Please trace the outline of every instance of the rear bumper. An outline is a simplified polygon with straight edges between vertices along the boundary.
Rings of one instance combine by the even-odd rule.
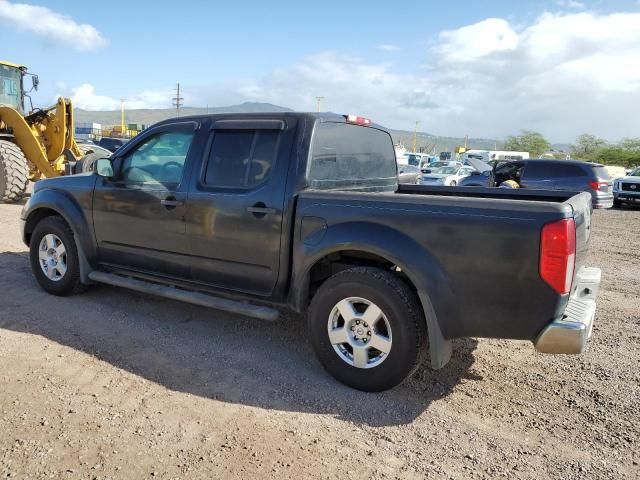
[[[593,207],[597,209],[602,208],[612,208],[614,199],[614,194],[612,193],[595,192],[593,196]]]
[[[579,354],[583,352],[591,335],[596,309],[596,298],[601,280],[601,269],[591,267],[582,267],[576,276],[574,283],[575,286],[564,313],[561,318],[551,321],[542,331],[534,342],[535,348],[542,353],[561,354]]]

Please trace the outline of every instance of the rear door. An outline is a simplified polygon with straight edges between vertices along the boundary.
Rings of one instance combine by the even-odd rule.
[[[520,184],[522,188],[550,190],[555,188],[555,175],[556,175],[553,163],[544,161],[533,160],[533,161],[526,162],[525,167],[520,180]]]
[[[289,167],[289,160],[296,128],[296,118],[285,119],[219,120],[212,124],[201,167],[193,174],[187,208],[187,233],[191,258],[191,275],[194,280],[230,290],[267,296],[272,293],[278,277],[286,180]]]

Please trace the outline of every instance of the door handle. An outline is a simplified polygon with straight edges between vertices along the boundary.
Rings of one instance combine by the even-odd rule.
[[[160,202],[161,205],[166,207],[169,209],[175,208],[175,207],[184,205],[182,201],[179,201],[174,198],[176,197],[169,197],[166,199],[162,199]]]
[[[278,212],[275,208],[267,207],[263,202],[259,202],[254,205],[246,208],[247,212],[252,213],[257,216],[261,217],[267,214],[274,214]]]

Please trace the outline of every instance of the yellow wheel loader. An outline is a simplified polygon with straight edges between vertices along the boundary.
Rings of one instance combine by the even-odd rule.
[[[28,73],[26,66],[0,61],[0,202],[16,202],[24,196],[29,180],[36,181],[43,177],[49,178],[71,173],[86,152],[81,151],[74,138],[73,106],[70,99],[59,98],[54,106],[41,109],[31,107],[30,113],[26,114],[24,102],[30,91],[38,88],[38,76]],[[24,83],[27,76],[31,76],[32,86],[29,91],[25,91]]]

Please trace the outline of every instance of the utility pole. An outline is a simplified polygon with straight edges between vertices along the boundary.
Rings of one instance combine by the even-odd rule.
[[[179,117],[180,113],[180,109],[182,105],[183,107],[183,102],[184,98],[180,96],[180,84],[181,83],[177,82],[176,95],[172,100],[173,100],[173,104],[176,108],[176,117]]]
[[[122,138],[125,138],[126,134],[125,127],[125,116],[124,109],[125,99],[121,98],[123,99],[120,99],[121,105],[121,120],[120,118],[121,134]]]
[[[415,152],[417,151],[417,132],[419,121],[416,121],[415,124],[414,132],[413,141],[412,151]]]
[[[321,110],[321,106],[322,100],[326,97],[322,96],[318,96],[316,97],[317,103],[317,112],[320,112]]]

